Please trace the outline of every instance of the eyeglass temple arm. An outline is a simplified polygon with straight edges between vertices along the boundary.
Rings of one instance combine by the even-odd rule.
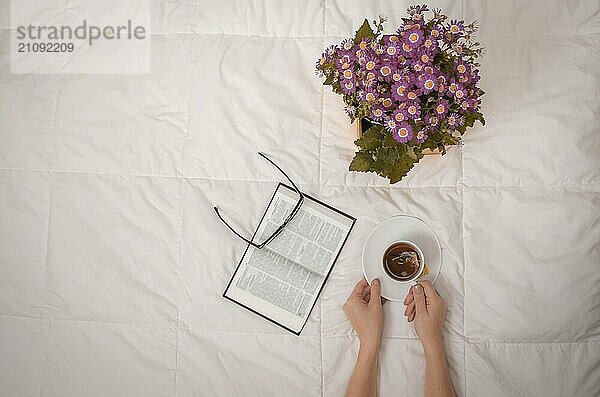
[[[259,155],[268,161],[280,171],[295,189],[296,191],[302,195],[301,191],[285,172],[273,161],[264,153],[262,152],[258,152]]]
[[[229,225],[227,221],[223,218],[219,211],[219,210],[215,205],[213,208],[216,213],[218,217],[227,228],[238,237],[240,238],[247,243],[253,245],[254,247],[255,243],[251,240],[249,240],[236,231],[233,227]]]
[[[256,247],[261,248],[265,245],[271,240],[275,237],[276,232],[268,239],[262,244],[257,244],[252,241],[254,236],[249,240],[236,231],[222,216],[219,211],[218,207],[213,206],[214,211],[218,217],[227,228],[238,237],[247,243]],[[300,195],[300,199],[303,200],[303,195],[299,188],[296,185],[282,169],[265,154],[262,152],[258,152],[259,155],[268,161],[280,171]]]

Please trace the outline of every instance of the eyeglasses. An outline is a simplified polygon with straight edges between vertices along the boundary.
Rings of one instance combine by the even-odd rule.
[[[292,185],[293,189],[298,195],[298,200],[290,213],[279,227],[275,229],[273,233],[261,243],[254,243],[254,235],[249,239],[243,236],[231,226],[224,219],[220,213],[218,208],[215,205],[213,208],[219,218],[229,230],[242,240],[256,248],[260,249],[268,244],[280,234],[283,230],[292,220],[298,212],[304,200],[304,195],[296,185],[284,171],[264,153],[258,152],[259,155],[268,161],[280,171],[290,183]]]

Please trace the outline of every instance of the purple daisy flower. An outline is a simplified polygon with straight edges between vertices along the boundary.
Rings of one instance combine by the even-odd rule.
[[[376,82],[376,76],[374,72],[369,72],[365,74],[364,79],[364,85],[367,86],[373,86]]]
[[[353,79],[355,76],[354,77],[354,73],[351,69],[347,69],[342,72],[341,73],[343,78],[347,80],[349,79]]]
[[[391,94],[392,92],[392,97],[397,100],[403,100],[406,96],[409,90],[410,86],[409,84],[404,81],[399,81],[392,85]]]
[[[447,28],[450,33],[454,35],[458,35],[464,31],[464,23],[461,21],[455,20],[451,20]]]
[[[396,63],[396,67],[400,70],[405,68],[408,64],[409,62],[407,58],[404,54],[403,52],[401,53],[399,53],[398,56],[393,59],[393,63],[394,61]]]
[[[419,60],[422,64],[427,65],[433,62],[433,57],[429,51],[421,51],[420,53],[419,51],[418,58]]]
[[[335,55],[337,48],[335,45],[330,45],[326,50],[327,55],[331,57]]]
[[[460,86],[458,86],[454,93],[454,97],[460,102],[461,101],[465,98],[467,94],[465,90]]]
[[[401,71],[397,69],[392,72],[392,81],[396,82],[396,83],[401,81],[403,80],[403,76],[402,71]]]
[[[469,75],[465,75],[467,74],[464,75],[460,75],[458,79],[461,83],[465,84],[469,82]]]
[[[344,70],[351,68],[352,64],[352,60],[350,55],[346,54],[347,55],[343,55],[338,59],[336,61],[336,68],[341,72]]]
[[[432,36],[428,36],[423,42],[423,43],[422,47],[428,51],[435,52],[437,49],[437,41]]]
[[[448,85],[448,91],[453,94],[459,89],[459,84],[457,83],[453,80],[451,80]]]
[[[458,61],[455,67],[456,71],[461,75],[469,74],[470,71],[467,64],[461,61],[459,63]]]
[[[462,125],[463,121],[461,116],[455,113],[453,113],[449,115],[446,120],[449,126],[453,128],[454,129]]]
[[[412,57],[413,55],[416,51],[412,46],[406,43],[403,43],[401,47],[402,50],[404,55],[407,57]]]
[[[394,119],[390,118],[386,118],[384,122],[384,125],[387,130],[393,134],[395,133],[398,128],[399,124]]]
[[[406,143],[410,141],[413,137],[413,130],[410,124],[406,122],[396,123],[396,130],[392,132],[392,138],[401,143]],[[389,120],[392,121],[394,120]]]
[[[414,21],[419,21],[423,19],[423,13],[429,10],[427,6],[428,5],[412,5],[407,8],[407,12],[411,17]]]
[[[434,90],[438,89],[438,84],[437,79],[434,75],[430,74],[423,74],[419,76],[419,80],[417,84],[422,90],[425,94],[427,94]]]
[[[383,107],[383,108],[387,110],[391,108],[393,104],[393,102],[391,98],[389,97],[380,97],[381,104]]]
[[[341,82],[341,87],[342,91],[346,94],[353,94],[356,90],[356,83],[354,80],[348,79]]]
[[[447,79],[445,75],[444,74],[440,74],[437,76],[438,84],[443,85],[441,84],[446,85],[447,81]]]
[[[414,119],[418,119],[420,116],[420,104],[417,100],[413,102],[407,104],[406,112],[408,117],[414,120]]]
[[[406,114],[405,110],[404,110],[397,108],[392,114],[392,119],[396,121],[396,123],[401,123],[408,120],[407,114]]]
[[[364,88],[372,89],[375,90],[376,88],[376,84],[375,75],[371,73],[370,75],[364,77],[364,79],[360,80],[360,85]]]
[[[391,79],[393,71],[393,70],[389,63],[385,62],[379,65],[378,70],[378,75],[387,80],[387,79]]]
[[[371,110],[371,118],[375,121],[379,121],[383,120],[385,116],[385,112],[383,108],[379,106],[374,106]]]
[[[397,45],[400,41],[400,39],[398,35],[384,35],[383,38],[383,42],[387,45]]]
[[[444,99],[440,99],[437,103],[435,109],[435,115],[439,117],[444,117],[449,110],[449,103],[448,101]]]
[[[471,99],[466,101],[469,103],[469,107],[476,111],[477,110],[479,109],[480,103],[479,99]]]
[[[353,54],[354,54],[354,57],[361,66],[364,65],[365,61],[366,52],[365,51],[358,48],[356,48]]]
[[[377,67],[379,63],[379,58],[373,55],[369,54],[365,57],[364,69],[368,72],[373,72],[377,71]]]
[[[315,69],[316,67],[317,73],[318,74],[322,74],[322,68],[327,61],[325,57],[321,56],[316,62]]]
[[[432,66],[425,66],[424,68],[424,72],[433,75],[435,75],[436,80],[438,75],[437,70]]]
[[[369,87],[362,90],[361,90],[360,94],[360,98],[364,101],[366,101],[372,103],[376,101],[379,95],[377,91],[373,88]]]
[[[358,47],[359,50],[365,51],[369,48],[370,44],[370,43],[368,40],[364,39],[359,42]]]
[[[384,54],[385,56],[390,58],[391,59],[395,58],[399,52],[399,44],[397,43],[389,43],[391,44],[384,45]]]
[[[423,40],[423,32],[419,29],[415,28],[413,24],[413,27],[405,32],[404,39],[404,43],[407,44],[413,48],[418,48]]]
[[[384,54],[386,47],[385,45],[379,44],[378,43],[376,50],[375,48],[375,52],[378,56],[382,56]]]
[[[416,101],[418,97],[418,93],[416,91],[412,90],[411,90],[407,92],[406,95],[407,98],[412,101]]]
[[[421,128],[420,130],[416,132],[415,137],[415,138],[418,143],[422,143],[426,140],[428,136],[427,131],[425,128]]]
[[[434,128],[438,126],[439,124],[439,118],[436,116],[427,115],[426,117],[425,115],[425,123],[431,127],[432,128]]]
[[[412,65],[413,70],[418,73],[423,71],[425,65],[419,61],[415,62]]]
[[[354,45],[353,41],[350,39],[344,39],[341,44],[341,48],[346,51],[349,51],[353,49]]]
[[[430,31],[430,34],[434,41],[442,38],[444,34],[444,30],[442,26],[440,25],[435,25],[437,26],[433,26]]]

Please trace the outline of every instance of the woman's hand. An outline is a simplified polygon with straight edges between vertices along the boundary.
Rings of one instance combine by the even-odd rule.
[[[409,322],[415,320],[415,328],[425,350],[442,345],[442,337],[445,319],[446,308],[446,304],[433,287],[429,281],[424,281],[417,284],[410,289],[404,303],[407,306],[404,315],[408,317]]]
[[[443,340],[443,332],[446,309],[446,304],[433,287],[429,281],[420,282],[411,288],[404,302],[407,307],[404,313],[410,323],[414,318],[416,332],[422,343],[425,355],[425,397],[452,397],[456,396],[449,373]]]
[[[378,279],[374,279],[370,287],[367,282],[363,277],[356,285],[352,293],[343,306],[344,311],[358,335],[361,345],[361,349],[366,349],[371,352],[378,351],[383,327],[383,319],[381,291],[380,283]]]

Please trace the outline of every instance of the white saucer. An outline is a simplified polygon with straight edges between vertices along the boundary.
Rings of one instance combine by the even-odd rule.
[[[381,295],[389,300],[396,301],[404,300],[411,286],[415,284],[415,280],[408,282],[395,281],[384,271],[382,258],[385,251],[393,242],[400,240],[408,240],[414,243],[422,250],[425,261],[429,269],[429,274],[417,280],[429,280],[434,284],[441,270],[442,260],[442,249],[438,238],[433,229],[420,218],[409,215],[399,215],[387,219],[375,227],[366,240],[362,253],[362,264],[364,276],[370,284],[374,278],[379,278],[381,283]]]

